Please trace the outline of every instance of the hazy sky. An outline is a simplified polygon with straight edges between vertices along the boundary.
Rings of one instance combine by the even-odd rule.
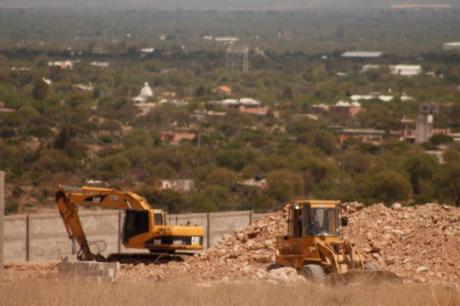
[[[395,3],[405,3],[409,2],[416,3],[455,3],[459,0],[0,0],[0,6],[7,7],[61,7],[66,6],[87,8],[88,7],[127,8],[178,9],[248,9],[276,9],[321,8],[344,8],[348,7],[363,8],[383,8]]]

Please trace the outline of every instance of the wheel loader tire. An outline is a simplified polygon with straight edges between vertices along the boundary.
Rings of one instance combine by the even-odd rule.
[[[325,274],[324,270],[320,265],[312,264],[309,264],[305,265],[299,270],[300,274],[306,278],[315,282],[322,283],[325,281]]]
[[[380,271],[381,269],[379,265],[377,263],[373,262],[366,262],[363,267],[365,271]]]
[[[280,264],[276,263],[274,263],[270,264],[268,267],[267,265],[266,271],[269,272],[269,271],[281,268],[285,267],[284,266]]]

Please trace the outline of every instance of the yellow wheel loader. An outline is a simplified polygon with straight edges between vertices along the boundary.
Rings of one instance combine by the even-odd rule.
[[[154,262],[174,260],[181,260],[182,255],[190,255],[194,253],[177,253],[177,251],[195,251],[202,250],[204,228],[195,226],[170,226],[166,224],[165,213],[160,209],[152,209],[144,198],[132,192],[119,191],[114,189],[94,187],[75,187],[58,185],[55,197],[57,206],[70,239],[75,239],[80,247],[77,256],[79,260],[86,260],[134,262]],[[100,254],[92,252],[78,215],[78,207],[93,207],[124,210],[124,217],[122,239],[125,247],[130,248],[149,250],[149,253],[130,254],[111,254],[106,258]]]
[[[373,278],[384,279],[399,279],[395,274],[378,270],[378,265],[367,263],[365,257],[348,241],[343,239],[341,233],[341,227],[346,226],[349,220],[345,217],[340,218],[340,212],[339,201],[313,200],[301,200],[288,204],[288,232],[286,236],[276,237],[275,263],[269,266],[268,270],[283,267],[293,267],[302,275],[315,281],[322,282],[326,280],[326,275],[330,275],[329,279],[333,282],[348,280],[357,276],[367,275]]]

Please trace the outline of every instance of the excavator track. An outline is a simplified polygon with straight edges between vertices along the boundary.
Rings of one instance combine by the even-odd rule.
[[[193,255],[193,253],[180,253],[154,252],[149,253],[118,253],[110,254],[106,259],[106,261],[113,262],[119,262],[123,264],[164,264],[170,262],[183,262],[185,258],[189,257]]]

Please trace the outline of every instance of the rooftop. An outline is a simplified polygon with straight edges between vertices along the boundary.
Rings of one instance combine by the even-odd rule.
[[[342,57],[353,58],[376,58],[381,57],[383,53],[380,51],[347,51],[342,54]]]

